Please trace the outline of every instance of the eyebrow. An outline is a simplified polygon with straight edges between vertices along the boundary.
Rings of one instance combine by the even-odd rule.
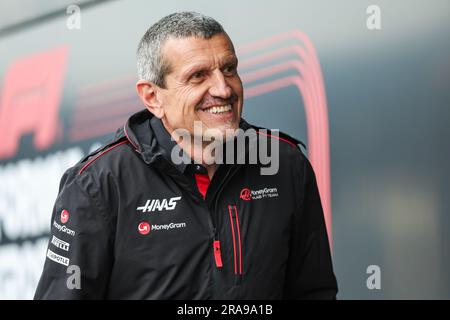
[[[192,65],[188,67],[183,71],[182,70],[181,75],[182,79],[188,79],[190,76],[191,75],[197,72],[202,71],[208,69],[207,65],[206,64],[198,63],[199,64]]]
[[[230,56],[232,57],[228,57],[222,60],[220,64],[222,66],[220,67],[226,66],[232,64],[233,64],[237,65],[238,63],[238,58],[235,56]]]
[[[203,63],[201,62],[194,65],[188,66],[185,70],[181,72],[181,78],[185,80],[187,80],[192,74],[209,69],[207,63]],[[220,67],[229,66],[227,65],[233,64],[237,65],[238,64],[238,60],[236,56],[232,56],[224,58],[221,62],[220,60]]]

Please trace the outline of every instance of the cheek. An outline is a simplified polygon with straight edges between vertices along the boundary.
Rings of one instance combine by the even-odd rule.
[[[231,83],[230,85],[234,93],[237,95],[238,101],[240,101],[240,105],[242,106],[243,100],[243,87],[241,82],[240,79],[235,80],[237,81],[233,81],[232,85]]]
[[[184,127],[189,126],[191,122],[198,118],[195,111],[195,106],[201,102],[203,96],[202,94],[202,90],[196,89],[189,87],[183,87],[173,92],[168,94],[168,102],[166,115],[169,122],[173,124],[174,127]]]
[[[195,116],[196,112],[196,108],[201,102],[207,91],[202,88],[195,88],[189,87],[180,91],[178,99],[178,104],[182,110],[184,116],[189,118]]]
[[[230,80],[229,85],[233,90],[235,94],[236,94],[240,97],[242,96],[243,88],[242,82],[239,76],[237,76]]]

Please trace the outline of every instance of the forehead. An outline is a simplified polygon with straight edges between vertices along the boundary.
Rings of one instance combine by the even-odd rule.
[[[198,64],[217,64],[235,58],[234,48],[229,37],[225,34],[217,34],[209,39],[205,39],[196,37],[180,38],[168,38],[164,44],[162,52],[165,61],[171,66],[171,70],[182,72],[184,68]]]

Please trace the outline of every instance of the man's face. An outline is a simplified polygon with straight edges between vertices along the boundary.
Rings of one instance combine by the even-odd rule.
[[[231,42],[227,34],[218,34],[209,39],[204,39],[193,37],[180,39],[170,38],[165,42],[162,51],[163,58],[170,67],[165,79],[166,89],[159,88],[158,93],[164,113],[162,120],[166,128],[171,132],[176,129],[186,129],[194,136],[194,121],[201,121],[203,131],[211,128],[218,129],[224,134],[226,129],[237,129],[241,116],[243,101],[243,89],[241,80],[237,73],[237,59]]]

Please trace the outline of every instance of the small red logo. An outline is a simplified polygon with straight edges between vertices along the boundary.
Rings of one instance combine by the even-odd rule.
[[[69,212],[67,210],[63,209],[61,212],[60,217],[61,223],[65,224],[69,219]]]
[[[241,190],[240,194],[240,198],[245,201],[247,201],[251,200],[251,190],[247,188],[245,188]]]
[[[145,222],[141,222],[138,226],[138,230],[140,234],[145,235],[149,233],[150,231],[150,227],[149,223]]]

